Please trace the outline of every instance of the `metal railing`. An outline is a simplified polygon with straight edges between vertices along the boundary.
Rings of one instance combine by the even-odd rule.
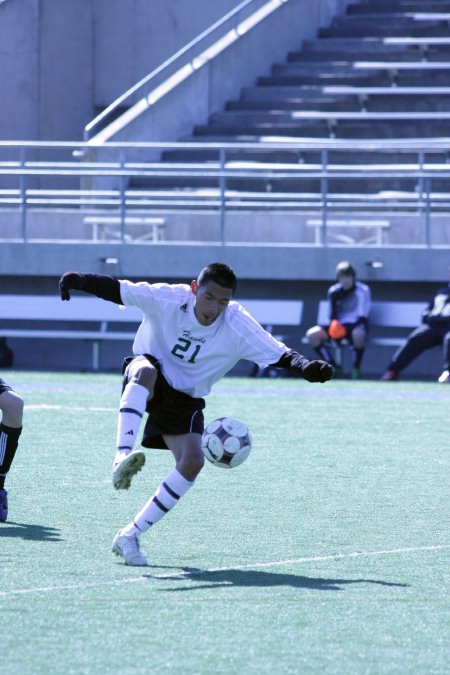
[[[125,242],[127,218],[139,216],[150,217],[199,213],[212,215],[218,224],[219,242],[229,242],[226,226],[230,214],[254,213],[261,218],[277,214],[279,223],[295,213],[301,223],[312,215],[321,219],[321,244],[327,244],[329,220],[339,214],[352,218],[363,215],[368,220],[382,215],[415,217],[422,233],[404,244],[432,246],[436,238],[433,234],[433,216],[450,217],[450,163],[446,163],[450,150],[450,139],[389,141],[343,141],[330,139],[325,141],[304,141],[284,143],[145,143],[107,144],[103,149],[108,152],[108,160],[74,161],[71,152],[86,148],[82,143],[0,142],[0,239],[7,239],[5,224],[13,213],[21,224],[13,238],[23,241],[30,239],[29,220],[38,213],[64,212],[72,214],[76,223],[93,214],[110,215],[118,223],[117,238]],[[190,161],[145,161],[147,153],[181,151],[190,152]],[[358,163],[358,153],[376,153],[376,163]],[[404,161],[392,163],[392,152],[408,155]],[[271,153],[285,155],[285,161],[277,162],[268,160]],[[57,159],[40,159],[40,154],[60,153]],[[342,155],[347,161],[352,153],[355,161],[345,164],[338,160]],[[405,185],[404,189],[392,187],[393,181]],[[133,160],[127,161],[127,150],[133,151]],[[142,153],[142,161],[135,161],[136,152]],[[211,153],[208,161],[201,160],[205,152]],[[374,181],[378,189],[370,189],[370,181]],[[384,154],[387,162],[379,162]]]
[[[84,140],[90,140],[116,118],[120,110],[125,109],[129,111],[122,117],[127,121],[155,103],[172,88],[181,82],[192,73],[200,68],[264,19],[274,11],[290,0],[245,0],[181,48],[120,96],[108,106],[97,116],[87,124],[84,130]]]

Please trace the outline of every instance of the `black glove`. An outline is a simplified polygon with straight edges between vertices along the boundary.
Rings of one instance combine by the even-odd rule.
[[[305,380],[312,382],[325,382],[332,378],[334,374],[334,370],[332,366],[328,363],[324,361],[320,360],[313,360],[306,364],[302,369],[302,374]]]
[[[70,296],[69,289],[81,290],[84,285],[84,279],[82,274],[75,272],[66,272],[61,278],[59,282],[60,295],[62,300],[70,300]]]

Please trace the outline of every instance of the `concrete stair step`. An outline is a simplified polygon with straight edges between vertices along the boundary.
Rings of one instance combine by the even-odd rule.
[[[376,21],[368,21],[359,25],[343,24],[338,26],[334,25],[328,28],[321,28],[318,33],[318,38],[335,37],[403,37],[407,36],[412,37],[449,37],[449,32],[448,25],[443,22],[437,25],[432,23],[418,22],[409,26],[399,25],[393,22],[381,25]]]
[[[334,130],[335,137],[344,139],[367,138],[387,139],[424,138],[446,137],[448,133],[449,127],[448,121],[440,122],[438,121],[432,122],[426,120],[422,121],[401,121],[375,122],[368,124],[355,122],[349,123],[340,123]]]
[[[318,108],[310,110],[298,109],[290,111],[280,110],[237,110],[214,113],[209,118],[208,125],[215,126],[245,125],[249,124],[264,125],[277,125],[318,122],[343,124],[355,122],[369,124],[383,123],[385,121],[392,123],[400,122],[419,123],[443,123],[450,124],[450,111],[436,110],[414,111],[403,106],[395,112],[389,105],[386,109],[377,111],[345,110],[322,110]]]
[[[272,75],[281,74],[301,74],[306,73],[319,74],[323,72],[333,74],[345,73],[353,70],[353,65],[355,61],[363,61],[363,59],[358,57],[353,57],[355,58],[344,60],[333,59],[321,61],[303,61],[301,60],[281,62],[272,64],[270,72]],[[382,59],[374,58],[367,62],[377,63]],[[409,59],[413,62],[419,60],[417,59]]]
[[[415,46],[392,45],[385,48],[381,45],[379,49],[365,49],[363,45],[358,49],[352,50],[343,48],[339,50],[318,50],[312,51],[304,50],[296,52],[289,52],[287,59],[287,63],[304,63],[310,65],[317,63],[328,63],[327,56],[332,59],[335,63],[350,63],[356,60],[369,61],[400,61],[411,62],[419,60],[424,60],[432,62],[441,61],[450,57],[450,41],[449,44],[429,48],[424,52],[423,47]]]
[[[251,161],[271,164],[294,165],[299,164],[317,166],[321,163],[321,151],[292,149],[288,146],[284,149],[278,149],[258,148],[257,152],[251,152],[241,149],[229,149],[226,156],[228,162],[246,162]],[[393,150],[390,152],[354,150],[356,151],[333,149],[328,151],[328,163],[335,166],[368,165],[407,164],[416,166],[418,160],[417,152]],[[205,168],[219,166],[219,151],[206,148],[198,151],[187,148],[182,150],[164,151],[162,158],[163,162],[194,164],[205,163]],[[426,163],[450,164],[450,154],[443,151],[426,154],[424,159]],[[190,137],[184,140],[196,141],[197,139]]]
[[[329,100],[331,98],[338,101],[342,98],[365,95],[371,97],[386,96],[391,98],[406,96],[413,100],[418,96],[435,99],[450,95],[450,87],[436,87],[428,83],[426,85],[417,87],[401,87],[397,86],[375,87],[366,87],[339,85],[310,86],[306,85],[294,86],[255,86],[242,89],[240,101],[288,101],[292,100],[311,101]]]
[[[259,86],[281,87],[288,86],[292,87],[305,85],[316,86],[329,86],[344,85],[366,87],[390,87],[394,81],[397,87],[407,86],[424,87],[428,85],[439,86],[450,86],[450,69],[428,71],[412,70],[398,71],[395,76],[387,70],[377,71],[363,71],[363,69],[357,71],[337,74],[325,73],[298,76],[290,75],[265,76],[258,78],[257,82]]]
[[[334,74],[340,76],[354,73],[356,69],[359,73],[382,72],[388,70],[395,70],[399,72],[411,72],[421,74],[426,73],[426,79],[429,80],[429,73],[434,73],[450,71],[450,62],[447,60],[441,60],[437,61],[429,60],[425,62],[416,57],[415,59],[385,61],[382,59],[372,59],[367,61],[362,58],[355,59],[351,61],[344,61],[331,63],[321,62],[315,62],[311,63],[299,61],[282,63],[273,63],[271,70],[271,76],[300,76],[307,74],[320,76],[327,75],[331,76]]]
[[[354,165],[376,165],[381,166],[391,164],[401,165],[402,164],[417,165],[419,155],[415,152],[393,150],[390,152],[355,150],[336,150],[332,149],[328,151],[328,160],[329,164],[337,166]],[[426,162],[442,164],[450,163],[450,155],[443,151],[442,152],[428,153],[424,158]],[[318,162],[319,155],[317,151],[305,150],[301,154],[301,160],[306,164],[312,164]]]
[[[450,90],[446,93],[437,95],[431,90],[429,94],[422,88],[418,88],[416,93],[396,93],[397,87],[391,88],[393,93],[366,93],[364,89],[360,94],[353,92],[344,92],[340,94],[335,94],[331,97],[316,90],[310,91],[305,95],[297,88],[289,88],[289,92],[285,92],[282,88],[276,88],[273,93],[270,87],[256,87],[254,91],[246,90],[240,99],[235,101],[229,101],[226,106],[226,110],[249,110],[315,110],[360,111],[363,101],[366,111],[400,111],[404,110],[415,111],[450,111]]]
[[[314,138],[329,138],[329,132],[326,124],[306,122],[298,124],[280,123],[240,123],[236,123],[214,125],[208,124],[194,126],[194,135],[197,140],[202,137],[207,138],[217,134],[218,138],[235,138],[240,140],[244,137],[249,136],[259,137],[264,136],[286,136]]]
[[[450,95],[428,96],[420,93],[415,95],[372,95],[367,98],[365,102],[365,109],[369,112],[390,112],[394,113],[407,112],[425,113],[440,112],[450,112]]]
[[[236,101],[229,101],[226,105],[226,111],[246,111],[251,112],[266,111],[315,110],[319,109],[326,111],[340,110],[341,111],[357,111],[361,109],[357,97],[346,96],[329,98],[325,96],[317,95],[316,97],[303,97],[281,99],[281,97],[256,100],[241,99]]]
[[[429,0],[425,3],[424,0],[396,0],[370,0],[367,2],[363,2],[356,4],[352,4],[347,7],[347,15],[362,14],[371,14],[377,12],[383,12],[387,13],[392,11],[397,12],[443,12],[450,11],[450,6],[448,0]]]
[[[258,86],[281,87],[293,87],[307,85],[319,87],[329,85],[377,86],[391,86],[391,78],[388,72],[384,71],[374,72],[375,71],[336,73],[324,73],[324,72],[299,75],[276,75],[262,76],[257,79]]]
[[[423,27],[424,31],[428,31],[429,28],[447,26],[449,13],[440,12],[436,13],[428,12],[427,5],[421,12],[407,12],[393,8],[392,10],[383,12],[368,12],[364,14],[349,14],[334,16],[331,23],[331,28],[366,26],[368,24],[375,22],[381,27],[395,25],[395,27],[403,29],[407,31],[412,27],[418,25]]]
[[[259,178],[243,177],[239,179],[228,178],[226,184],[226,190],[281,193],[291,193],[295,194],[317,192],[321,192],[321,183],[320,178],[285,178],[263,177]],[[334,193],[348,193],[353,190],[362,193],[377,193],[387,189],[393,190],[414,191],[417,185],[416,179],[412,178],[405,179],[395,178],[361,178],[359,182],[353,178],[329,180],[329,190]],[[182,178],[171,181],[153,178],[134,180],[130,185],[130,189],[153,190],[186,190],[219,189],[219,180]],[[433,182],[433,190],[437,188]]]
[[[227,150],[227,161],[241,161],[258,158],[256,159],[261,162],[284,163],[297,163],[303,161],[303,152],[287,148],[284,150],[258,149],[257,155],[245,151],[240,149],[231,149]],[[162,156],[162,161],[173,162],[197,162],[202,161],[210,166],[211,164],[218,165],[219,159],[219,154],[217,150],[207,148],[197,151],[186,148],[187,149],[168,151],[164,152]],[[199,140],[190,137],[184,140],[197,141]]]
[[[280,101],[289,100],[293,98],[306,101],[309,100],[321,100],[324,95],[322,86],[315,86],[302,85],[298,86],[257,86],[247,87],[242,90],[240,101],[244,102],[249,101]]]
[[[327,54],[335,55],[341,52],[356,54],[364,50],[368,52],[374,51],[378,53],[378,51],[385,49],[385,44],[382,37],[337,37],[331,36],[312,40],[305,40],[302,44],[301,49],[301,53],[316,53],[323,54],[325,58]],[[392,51],[396,51],[399,47],[395,46]]]
[[[286,113],[298,111],[347,112],[361,113],[362,101],[355,95],[344,95],[339,99],[330,99],[318,97],[313,99],[292,98],[284,100],[278,99],[254,100],[245,100],[231,101],[227,103],[225,112],[248,113]],[[422,94],[412,95],[372,95],[364,98],[364,112],[389,113],[413,112],[418,113],[450,112],[450,92],[448,95],[435,97]]]
[[[232,111],[212,114],[206,127],[227,127],[225,128],[235,127],[239,128],[244,127],[267,127],[288,125],[292,123],[292,113],[283,111]],[[311,125],[311,121],[306,121],[306,125]]]
[[[357,37],[353,36],[339,37],[330,36],[308,41],[302,42],[302,52],[309,53],[323,53],[325,57],[326,53],[339,54],[340,52],[351,53],[365,51],[393,50],[393,51],[406,49],[408,48],[417,49],[422,45],[438,50],[442,49],[447,50],[450,43],[450,36],[435,37],[429,36],[415,36],[401,35],[396,38],[386,38],[374,36],[361,36]],[[399,43],[394,41],[399,39]]]
[[[161,189],[202,188],[216,188],[220,185],[218,178],[206,176],[195,176],[159,177],[133,177],[129,183],[129,189]]]
[[[423,8],[419,11],[423,11],[424,5],[424,0],[356,0],[348,6],[353,6],[357,5],[373,7],[385,6],[389,9],[400,7],[413,3]],[[428,4],[439,5],[439,7],[449,7],[449,0],[428,0],[426,7]]]
[[[204,141],[217,136],[217,142],[221,139],[232,139],[241,140],[245,138],[276,137],[309,138],[329,138],[331,133],[330,128],[326,122],[316,123],[301,120],[297,122],[286,123],[262,123],[207,125],[197,125],[194,129],[194,134],[197,140],[202,137]],[[392,120],[388,121],[342,121],[332,128],[332,137],[349,139],[356,138],[421,138],[445,137],[448,133],[449,125],[448,121],[435,121],[425,120],[421,121]]]

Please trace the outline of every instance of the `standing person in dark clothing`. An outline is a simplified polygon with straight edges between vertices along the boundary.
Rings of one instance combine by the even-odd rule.
[[[437,291],[422,315],[422,324],[413,330],[404,343],[395,353],[386,371],[381,378],[384,381],[393,381],[398,380],[400,372],[405,368],[416,358],[425,351],[433,347],[443,345],[443,363],[444,369],[437,381],[441,383],[450,383],[450,283]]]
[[[366,344],[368,321],[371,299],[370,288],[365,284],[356,280],[356,272],[352,265],[346,261],[338,263],[336,270],[336,276],[337,282],[328,289],[329,313],[329,326],[315,326],[309,329],[306,334],[311,345],[323,360],[337,367],[334,354],[336,345],[339,345],[344,338],[349,341],[353,349],[352,379],[359,379],[361,363]]]

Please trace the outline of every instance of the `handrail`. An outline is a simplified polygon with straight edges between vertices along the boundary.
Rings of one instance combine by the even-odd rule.
[[[450,178],[450,137],[438,139],[358,139],[297,139],[291,142],[241,143],[148,142],[134,143],[108,143],[108,161],[69,162],[70,150],[88,147],[85,142],[0,141],[0,219],[4,226],[12,219],[6,209],[16,209],[21,223],[21,241],[27,241],[30,235],[27,221],[32,212],[62,208],[71,210],[76,222],[82,223],[84,215],[106,211],[110,215],[119,215],[122,224],[132,214],[215,213],[220,221],[221,242],[226,243],[225,215],[232,212],[276,212],[282,215],[297,213],[303,218],[312,212],[320,216],[323,224],[322,241],[326,241],[327,220],[334,208],[350,214],[364,212],[369,219],[390,212],[413,213],[422,223],[423,241],[430,245],[430,219],[433,212],[447,217],[450,212],[450,197],[444,186],[432,182]],[[203,151],[207,149],[213,151],[213,161],[201,165],[200,161],[181,163],[136,161],[137,155],[133,152],[128,162],[126,150],[140,148],[145,159],[149,149],[186,149]],[[329,155],[333,150],[347,152],[364,150],[387,154],[398,151],[412,155],[403,161],[398,157],[392,165],[378,156],[375,163],[343,164]],[[170,184],[180,188],[132,187],[127,181],[134,177],[170,178]],[[259,156],[269,150],[296,152],[287,162],[276,163]],[[187,190],[176,178],[206,178],[210,183],[198,180]],[[394,189],[391,178],[415,180],[401,189]],[[368,178],[377,178],[379,186],[368,192],[363,185]],[[295,185],[305,179],[314,179],[314,187],[300,190]],[[56,151],[62,152],[62,161],[39,160]],[[316,153],[314,161],[298,158],[305,149]],[[245,162],[235,158],[238,150],[245,151]],[[349,181],[336,189],[333,179]],[[277,184],[278,180],[288,180],[287,185]],[[257,181],[245,185],[244,180]]]
[[[426,152],[450,149],[450,136],[435,138],[417,138],[393,139],[389,138],[355,139],[320,138],[278,137],[274,135],[261,137],[261,142],[214,142],[172,141],[110,142],[103,144],[101,148],[119,150],[136,149],[157,150],[180,149],[200,149],[231,150],[236,149],[260,151],[272,150],[354,150],[417,151],[422,150]],[[90,148],[89,142],[77,141],[37,141],[15,140],[0,140],[0,154],[3,149],[44,149],[86,150]]]
[[[245,0],[185,45],[111,103],[103,111],[87,124],[84,130],[84,140],[88,141],[107,124],[107,120],[111,117],[118,108],[127,102],[131,102],[132,97],[141,91],[159,75],[163,75],[166,83],[164,92],[158,91],[158,98],[169,90],[169,70],[175,63],[180,62],[183,56],[192,52],[196,47],[203,50],[207,39],[215,32],[237,17],[241,11],[262,0]],[[191,72],[197,70],[226,47],[256,25],[275,9],[281,6],[290,0],[266,0],[262,8],[256,12],[253,18],[234,27],[229,33],[223,34],[215,44],[215,48],[201,52],[194,57],[190,56],[178,72],[180,77],[175,77],[174,81],[170,83],[170,89]],[[150,97],[145,96],[136,105],[139,110],[158,99],[150,101]]]

